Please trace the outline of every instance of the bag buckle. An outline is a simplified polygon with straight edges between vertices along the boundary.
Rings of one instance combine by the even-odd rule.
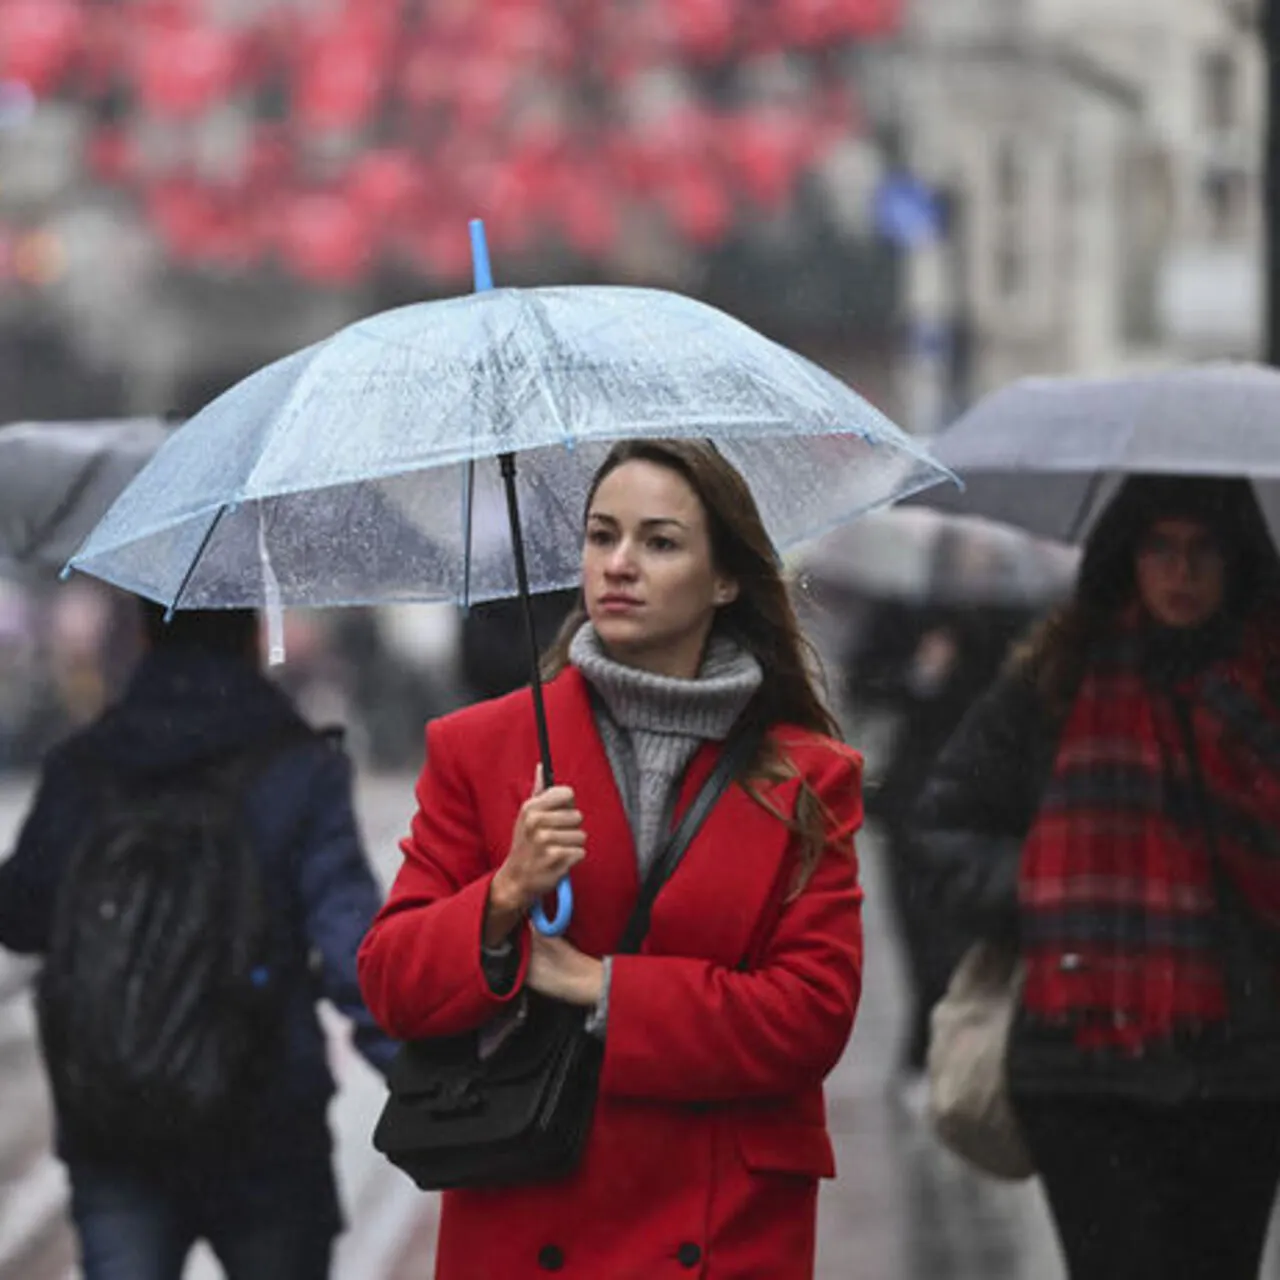
[[[482,1109],[484,1104],[484,1098],[476,1089],[474,1080],[470,1078],[461,1078],[442,1082],[433,1091],[428,1109],[430,1115],[437,1118],[446,1118],[472,1114]]]

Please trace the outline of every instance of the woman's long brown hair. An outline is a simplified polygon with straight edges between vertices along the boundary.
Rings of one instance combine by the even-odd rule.
[[[744,478],[709,441],[694,439],[632,439],[616,443],[596,472],[587,495],[582,524],[602,481],[627,461],[645,461],[680,474],[697,495],[706,514],[712,558],[717,571],[738,582],[738,598],[718,610],[713,633],[730,637],[758,660],[765,677],[742,716],[759,726],[795,725],[839,740],[841,731],[815,684],[816,653],[801,631],[779,564],[778,556],[766,532],[753,495]],[[800,838],[801,852],[796,892],[802,889],[829,843],[830,816],[815,793],[803,779],[794,817],[789,819],[764,799],[754,782],[777,782],[798,775],[795,765],[767,739],[758,758],[745,769],[741,781],[755,800],[788,824]],[[551,679],[568,665],[570,641],[588,616],[581,594],[543,659],[544,678]]]

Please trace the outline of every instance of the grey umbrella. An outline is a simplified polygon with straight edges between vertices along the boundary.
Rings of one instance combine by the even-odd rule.
[[[167,434],[164,422],[153,417],[65,422],[58,421],[20,422],[0,426],[0,570],[22,573],[57,572],[135,475],[156,451]]]
[[[925,507],[901,505],[867,514],[811,543],[793,559],[801,580],[875,600],[896,600],[922,607],[975,605],[1035,609],[1055,602],[1070,590],[1076,567],[1077,553],[1052,541],[1035,538],[1005,525],[978,518],[949,515]]]
[[[985,398],[932,440],[935,459],[959,473],[966,489],[936,488],[918,500],[935,509],[998,520],[1046,537],[1078,543],[1127,474],[1142,473],[1250,477],[1274,537],[1280,534],[1280,371],[1250,364],[1212,364],[1112,378],[1035,378],[1019,381]]]

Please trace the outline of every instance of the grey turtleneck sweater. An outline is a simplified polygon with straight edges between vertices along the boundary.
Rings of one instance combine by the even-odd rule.
[[[598,693],[596,720],[631,825],[641,880],[648,873],[667,829],[683,773],[702,742],[723,740],[760,684],[763,675],[756,659],[727,637],[714,637],[709,643],[697,678],[686,679],[657,675],[610,659],[589,622],[576,632],[569,650],[570,661]]]
[[[762,671],[756,659],[727,637],[712,637],[695,680],[661,676],[610,659],[590,622],[574,635],[569,652],[570,661],[598,693],[596,720],[629,820],[635,844],[639,878],[643,881],[653,863],[669,825],[684,770],[703,741],[722,741],[762,682]],[[612,964],[606,956],[602,995],[586,1026],[595,1034],[604,1035]]]

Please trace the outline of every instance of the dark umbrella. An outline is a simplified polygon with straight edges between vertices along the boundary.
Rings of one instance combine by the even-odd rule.
[[[152,417],[68,422],[55,421],[19,422],[0,426],[0,569],[25,574],[58,571],[119,495],[167,437],[165,422]]]

